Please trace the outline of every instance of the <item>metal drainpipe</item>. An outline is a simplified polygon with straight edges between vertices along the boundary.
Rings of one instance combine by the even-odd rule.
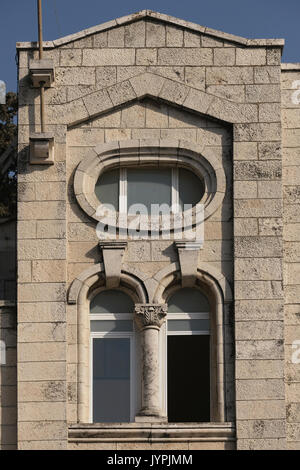
[[[43,57],[43,48],[42,27],[42,11],[41,0],[37,0],[38,18],[38,29],[39,51],[39,59],[41,60]],[[45,117],[44,96],[44,86],[45,82],[41,80],[40,85],[40,109],[41,129],[41,133],[45,133]]]

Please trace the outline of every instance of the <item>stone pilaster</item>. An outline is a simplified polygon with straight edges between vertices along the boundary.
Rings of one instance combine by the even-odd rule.
[[[144,421],[163,420],[160,404],[159,369],[159,331],[164,321],[167,311],[167,304],[136,304],[135,309],[135,320],[137,325],[141,332],[142,338],[142,352],[141,356],[142,364],[142,400],[141,409],[136,418],[136,421]]]

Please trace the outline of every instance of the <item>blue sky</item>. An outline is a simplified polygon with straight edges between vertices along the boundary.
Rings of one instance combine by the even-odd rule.
[[[230,33],[251,38],[285,38],[286,42],[284,50],[283,61],[288,62],[300,62],[300,0],[187,0],[174,2],[170,0],[129,0],[125,1],[117,0],[43,0],[43,16],[44,40],[52,40],[81,30],[100,23],[144,9],[149,9],[191,21],[199,24]],[[37,29],[36,0],[0,0],[0,79],[6,82],[7,90],[16,91],[16,84],[15,42],[20,41],[29,41],[37,39]]]

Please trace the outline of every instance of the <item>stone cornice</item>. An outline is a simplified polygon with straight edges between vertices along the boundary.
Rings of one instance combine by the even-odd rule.
[[[73,41],[81,39],[93,34],[112,29],[121,25],[125,25],[143,19],[150,18],[161,21],[161,22],[204,34],[208,36],[231,42],[241,46],[256,47],[283,47],[285,42],[284,39],[250,39],[222,32],[171,16],[149,10],[142,10],[142,11],[118,18],[64,37],[51,41],[42,42],[45,49],[49,49],[61,46]],[[38,46],[37,42],[17,42],[16,46],[18,50],[27,49],[37,49]]]
[[[299,71],[300,69],[300,63],[281,63],[281,70],[282,72],[289,71]]]

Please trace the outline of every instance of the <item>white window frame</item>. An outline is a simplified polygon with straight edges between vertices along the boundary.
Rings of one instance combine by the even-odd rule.
[[[93,423],[93,347],[93,340],[99,338],[129,338],[130,342],[130,422],[133,422],[135,417],[136,411],[137,378],[136,363],[136,339],[135,328],[133,320],[133,315],[129,313],[101,313],[97,314],[89,314],[90,323],[93,320],[132,320],[133,324],[133,331],[109,332],[94,332],[90,331],[90,376],[89,380],[90,384],[90,401],[89,418],[91,423]]]
[[[127,167],[120,167],[119,186],[119,213],[127,214]],[[178,167],[174,168],[171,168],[171,205],[173,206],[173,210],[175,213],[175,208],[178,212],[179,206],[179,168]]]

